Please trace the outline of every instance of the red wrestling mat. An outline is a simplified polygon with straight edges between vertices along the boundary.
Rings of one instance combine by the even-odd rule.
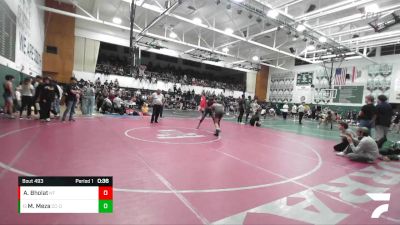
[[[0,121],[0,153],[2,208],[0,212],[0,224],[400,224],[400,165],[396,163],[363,164],[351,162],[344,158],[335,156],[331,149],[335,142],[275,130],[250,127],[222,121],[222,132],[219,138],[213,136],[213,127],[209,119],[205,120],[200,130],[195,130],[198,120],[163,118],[159,124],[150,124],[148,119],[116,118],[103,117],[90,119],[79,119],[73,123],[53,123],[43,124],[33,121]],[[18,175],[62,176],[114,176],[114,212],[110,214],[17,214],[17,179]],[[365,193],[384,193],[390,193],[389,210],[378,219],[369,218],[376,207],[388,202],[375,202]]]

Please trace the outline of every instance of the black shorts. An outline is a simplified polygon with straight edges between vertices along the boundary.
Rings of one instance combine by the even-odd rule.
[[[222,112],[217,112],[214,114],[214,118],[219,119],[221,119],[222,118],[224,113]]]
[[[211,109],[207,107],[206,109],[205,107],[204,113],[203,111],[205,118],[207,115],[212,116],[212,110]]]

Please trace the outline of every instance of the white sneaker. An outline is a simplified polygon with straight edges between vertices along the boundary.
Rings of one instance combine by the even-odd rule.
[[[337,152],[336,155],[339,156],[345,156],[345,153],[343,152]]]
[[[47,117],[46,122],[50,122],[51,121],[49,117],[48,119]]]

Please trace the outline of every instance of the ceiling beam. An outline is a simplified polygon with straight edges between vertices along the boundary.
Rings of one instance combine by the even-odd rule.
[[[46,11],[76,18],[109,26],[126,30],[130,30],[130,27],[119,25],[102,20],[81,15],[49,7],[40,5],[39,4],[38,9]],[[146,36],[157,39],[164,40],[174,43],[197,49],[199,49],[207,51],[212,52],[225,56],[237,59],[245,60],[251,63],[251,59],[247,59],[242,57],[239,57],[222,52],[213,50],[211,49],[177,40],[148,32]],[[287,70],[288,69],[282,67],[266,64],[267,65],[274,68],[285,70]],[[138,33],[142,32],[141,31],[133,28],[133,32]],[[183,54],[183,52],[180,53]]]
[[[173,10],[179,5],[179,1],[176,1],[173,5],[166,9],[158,16],[148,25],[142,30],[140,32],[136,37],[136,43],[140,41],[143,37],[143,33],[144,34],[159,21],[164,18],[167,14]]]
[[[93,15],[88,12],[82,7],[74,0],[70,0],[71,4],[72,4],[83,12],[87,15],[92,18],[95,18]]]
[[[342,11],[348,9],[353,8],[358,6],[376,1],[377,0],[361,0],[357,1],[353,0],[347,0],[334,4],[330,5],[326,7],[307,13],[295,18],[296,21],[304,21],[314,19],[334,13]]]
[[[251,40],[247,40],[246,38],[233,34],[228,34],[226,33],[222,30],[203,24],[198,24],[193,21],[190,19],[171,13],[167,13],[166,15],[181,21],[194,25],[198,26],[205,29],[231,37],[261,48],[279,53],[285,55],[300,59],[307,62],[311,63],[315,63],[314,62],[305,58],[297,56],[287,52],[283,51],[280,50],[267,45],[262,44]],[[148,10],[160,13],[161,9],[157,9],[154,7],[149,7],[148,5],[144,4],[141,7]]]
[[[341,26],[345,24],[351,23],[368,19],[369,18],[366,18],[364,14],[359,13],[353,15],[342,18],[323,24],[315,26],[314,27],[314,28],[319,29],[325,29],[337,26]],[[391,12],[391,11],[400,9],[400,4],[396,5],[395,5],[384,8],[382,8],[376,13],[382,13]]]

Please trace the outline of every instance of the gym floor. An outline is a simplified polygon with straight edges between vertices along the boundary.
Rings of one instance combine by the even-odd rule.
[[[199,116],[198,112],[178,112],[166,111],[159,124],[149,124],[149,117],[103,116],[88,118],[78,118],[76,122],[68,123],[52,122],[46,123],[24,120],[0,119],[0,174],[2,205],[0,224],[400,224],[400,166],[398,162],[385,162],[379,161],[375,164],[356,163],[335,155],[332,146],[339,141],[337,127],[331,130],[323,126],[317,129],[317,123],[307,120],[301,126],[291,119],[284,121],[280,117],[264,119],[262,128],[237,124],[233,116],[226,116],[222,124],[221,137],[215,137],[211,119],[207,118],[198,131],[196,128]],[[17,214],[17,176],[114,176],[114,212],[110,214]],[[390,202],[375,202],[365,193],[384,193],[391,193]],[[371,218],[372,212],[381,204],[389,204],[389,210],[376,219]]]

